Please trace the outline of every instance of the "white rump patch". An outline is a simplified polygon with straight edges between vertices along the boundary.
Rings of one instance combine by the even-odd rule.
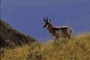
[[[70,29],[67,29],[67,32],[70,36],[71,34]]]

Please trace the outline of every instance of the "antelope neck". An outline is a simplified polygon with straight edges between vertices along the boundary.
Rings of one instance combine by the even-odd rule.
[[[51,25],[47,28],[50,33],[53,31],[53,26]]]

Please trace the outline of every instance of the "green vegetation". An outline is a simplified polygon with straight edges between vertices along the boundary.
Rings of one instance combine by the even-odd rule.
[[[1,60],[90,60],[90,32],[86,33],[84,33],[78,34],[74,36],[71,36],[73,37],[69,40],[64,40],[60,41],[59,40],[57,44],[54,44],[53,40],[51,41],[45,42],[47,43],[41,44],[36,42],[29,45],[28,43],[28,45],[24,45],[21,47],[17,47],[13,49],[5,48],[1,48],[1,52],[0,50],[1,56]]]

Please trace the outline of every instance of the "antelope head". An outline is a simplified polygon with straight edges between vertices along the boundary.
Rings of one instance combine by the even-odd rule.
[[[44,16],[44,20],[45,24],[43,27],[44,28],[48,28],[52,26],[51,24],[51,20],[49,19],[48,21],[48,16],[46,20]]]

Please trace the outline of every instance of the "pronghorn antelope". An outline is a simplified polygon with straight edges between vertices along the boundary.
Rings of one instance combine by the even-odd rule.
[[[54,39],[54,43],[55,43],[57,39],[57,42],[59,38],[66,38],[70,39],[72,33],[72,29],[67,26],[59,26],[53,27],[51,23],[51,22],[50,18],[48,21],[48,16],[46,20],[44,16],[44,18],[45,26],[44,24],[43,28],[47,28],[47,29]]]

